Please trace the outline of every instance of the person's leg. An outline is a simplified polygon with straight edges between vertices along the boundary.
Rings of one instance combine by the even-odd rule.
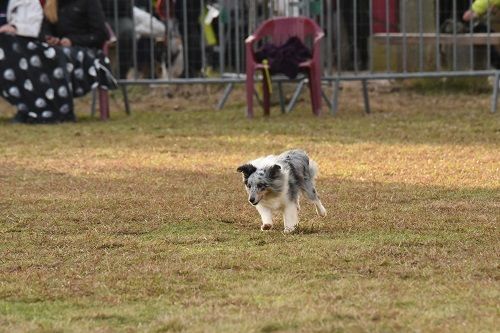
[[[199,22],[199,17],[201,12],[200,1],[186,2],[187,13],[184,15],[184,2],[188,0],[177,0],[175,3],[175,14],[179,24],[179,31],[183,39],[183,45],[188,47],[186,66],[188,72],[188,76],[191,77],[197,75],[202,66],[201,43],[201,28]],[[187,36],[185,36],[185,24],[187,28]],[[183,21],[186,17],[187,22]],[[184,77],[186,73],[182,73]]]
[[[123,17],[118,19],[117,26],[114,19],[108,17],[108,22],[111,26],[118,39],[118,45],[119,49],[118,53],[119,71],[119,78],[125,79],[127,74],[128,70],[133,67],[133,52],[134,30],[134,23],[132,18],[127,17]]]
[[[368,0],[363,0],[359,1],[359,8],[357,17],[358,31],[358,36],[357,40],[358,42],[357,47],[358,49],[359,67],[360,70],[364,70],[368,69],[369,56],[368,47],[368,42],[370,31],[370,21],[369,4]]]
[[[150,39],[145,37],[140,37],[142,38],[137,39],[137,65],[138,69],[145,77],[149,77],[150,61],[150,49],[149,47],[150,43]]]
[[[344,21],[348,39],[349,57],[347,63],[347,70],[352,70],[354,67],[354,26],[355,22],[353,15],[354,9],[352,0],[340,0],[340,10],[343,20]]]
[[[188,53],[189,61],[190,76],[198,76],[202,68],[202,53],[201,40],[202,38],[200,25],[198,24],[198,20],[191,19],[191,23],[189,25]]]

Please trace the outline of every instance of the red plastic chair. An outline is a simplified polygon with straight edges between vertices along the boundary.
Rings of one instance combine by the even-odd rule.
[[[253,117],[253,97],[255,92],[254,79],[255,71],[260,70],[264,71],[264,65],[256,62],[254,55],[254,47],[257,42],[265,37],[270,37],[273,44],[280,45],[286,42],[290,37],[295,36],[299,38],[303,43],[308,35],[313,37],[312,58],[300,64],[300,69],[308,72],[309,86],[313,113],[318,116],[321,114],[321,74],[320,45],[321,39],[325,36],[322,30],[313,20],[306,17],[277,17],[265,21],[258,27],[254,34],[250,35],[245,41],[246,47],[246,82],[247,104],[247,117]],[[269,115],[270,103],[270,96],[268,84],[266,78],[263,81],[263,95],[264,115]]]

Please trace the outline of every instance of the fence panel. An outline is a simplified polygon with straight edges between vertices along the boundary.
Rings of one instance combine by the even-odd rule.
[[[278,16],[307,16],[316,20],[327,34],[322,49],[323,81],[336,85],[345,80],[365,80],[431,77],[471,76],[491,76],[498,78],[496,67],[500,65],[500,56],[496,47],[500,42],[500,33],[492,32],[497,20],[491,7],[484,13],[476,13],[475,19],[468,22],[462,20],[462,16],[471,6],[473,0],[415,0],[216,0],[108,0],[113,6],[104,6],[106,17],[118,38],[112,61],[119,82],[125,85],[158,83],[173,84],[206,83],[240,83],[245,81],[245,38],[264,20]],[[334,93],[332,109],[335,110],[336,102]]]

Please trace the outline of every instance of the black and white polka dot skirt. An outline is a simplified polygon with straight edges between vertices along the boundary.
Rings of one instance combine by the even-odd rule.
[[[85,95],[92,89],[99,87],[107,89],[112,89],[116,87],[116,83],[109,70],[109,59],[105,57],[101,51],[79,47],[54,47],[37,40],[4,34],[0,34],[0,87],[2,96],[11,104],[17,107],[16,120],[28,123],[50,123],[75,120],[73,105],[73,98]]]

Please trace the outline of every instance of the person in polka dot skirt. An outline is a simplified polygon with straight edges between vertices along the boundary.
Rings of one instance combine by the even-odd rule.
[[[37,38],[16,35],[10,32],[0,33],[0,87],[2,96],[18,109],[13,121],[27,123],[54,123],[75,120],[73,98],[84,95],[96,87],[115,88],[115,82],[109,70],[109,61],[99,50],[107,38],[107,32],[99,0],[47,0],[44,10],[45,18],[40,36],[41,40]],[[33,4],[39,1],[26,0]]]

